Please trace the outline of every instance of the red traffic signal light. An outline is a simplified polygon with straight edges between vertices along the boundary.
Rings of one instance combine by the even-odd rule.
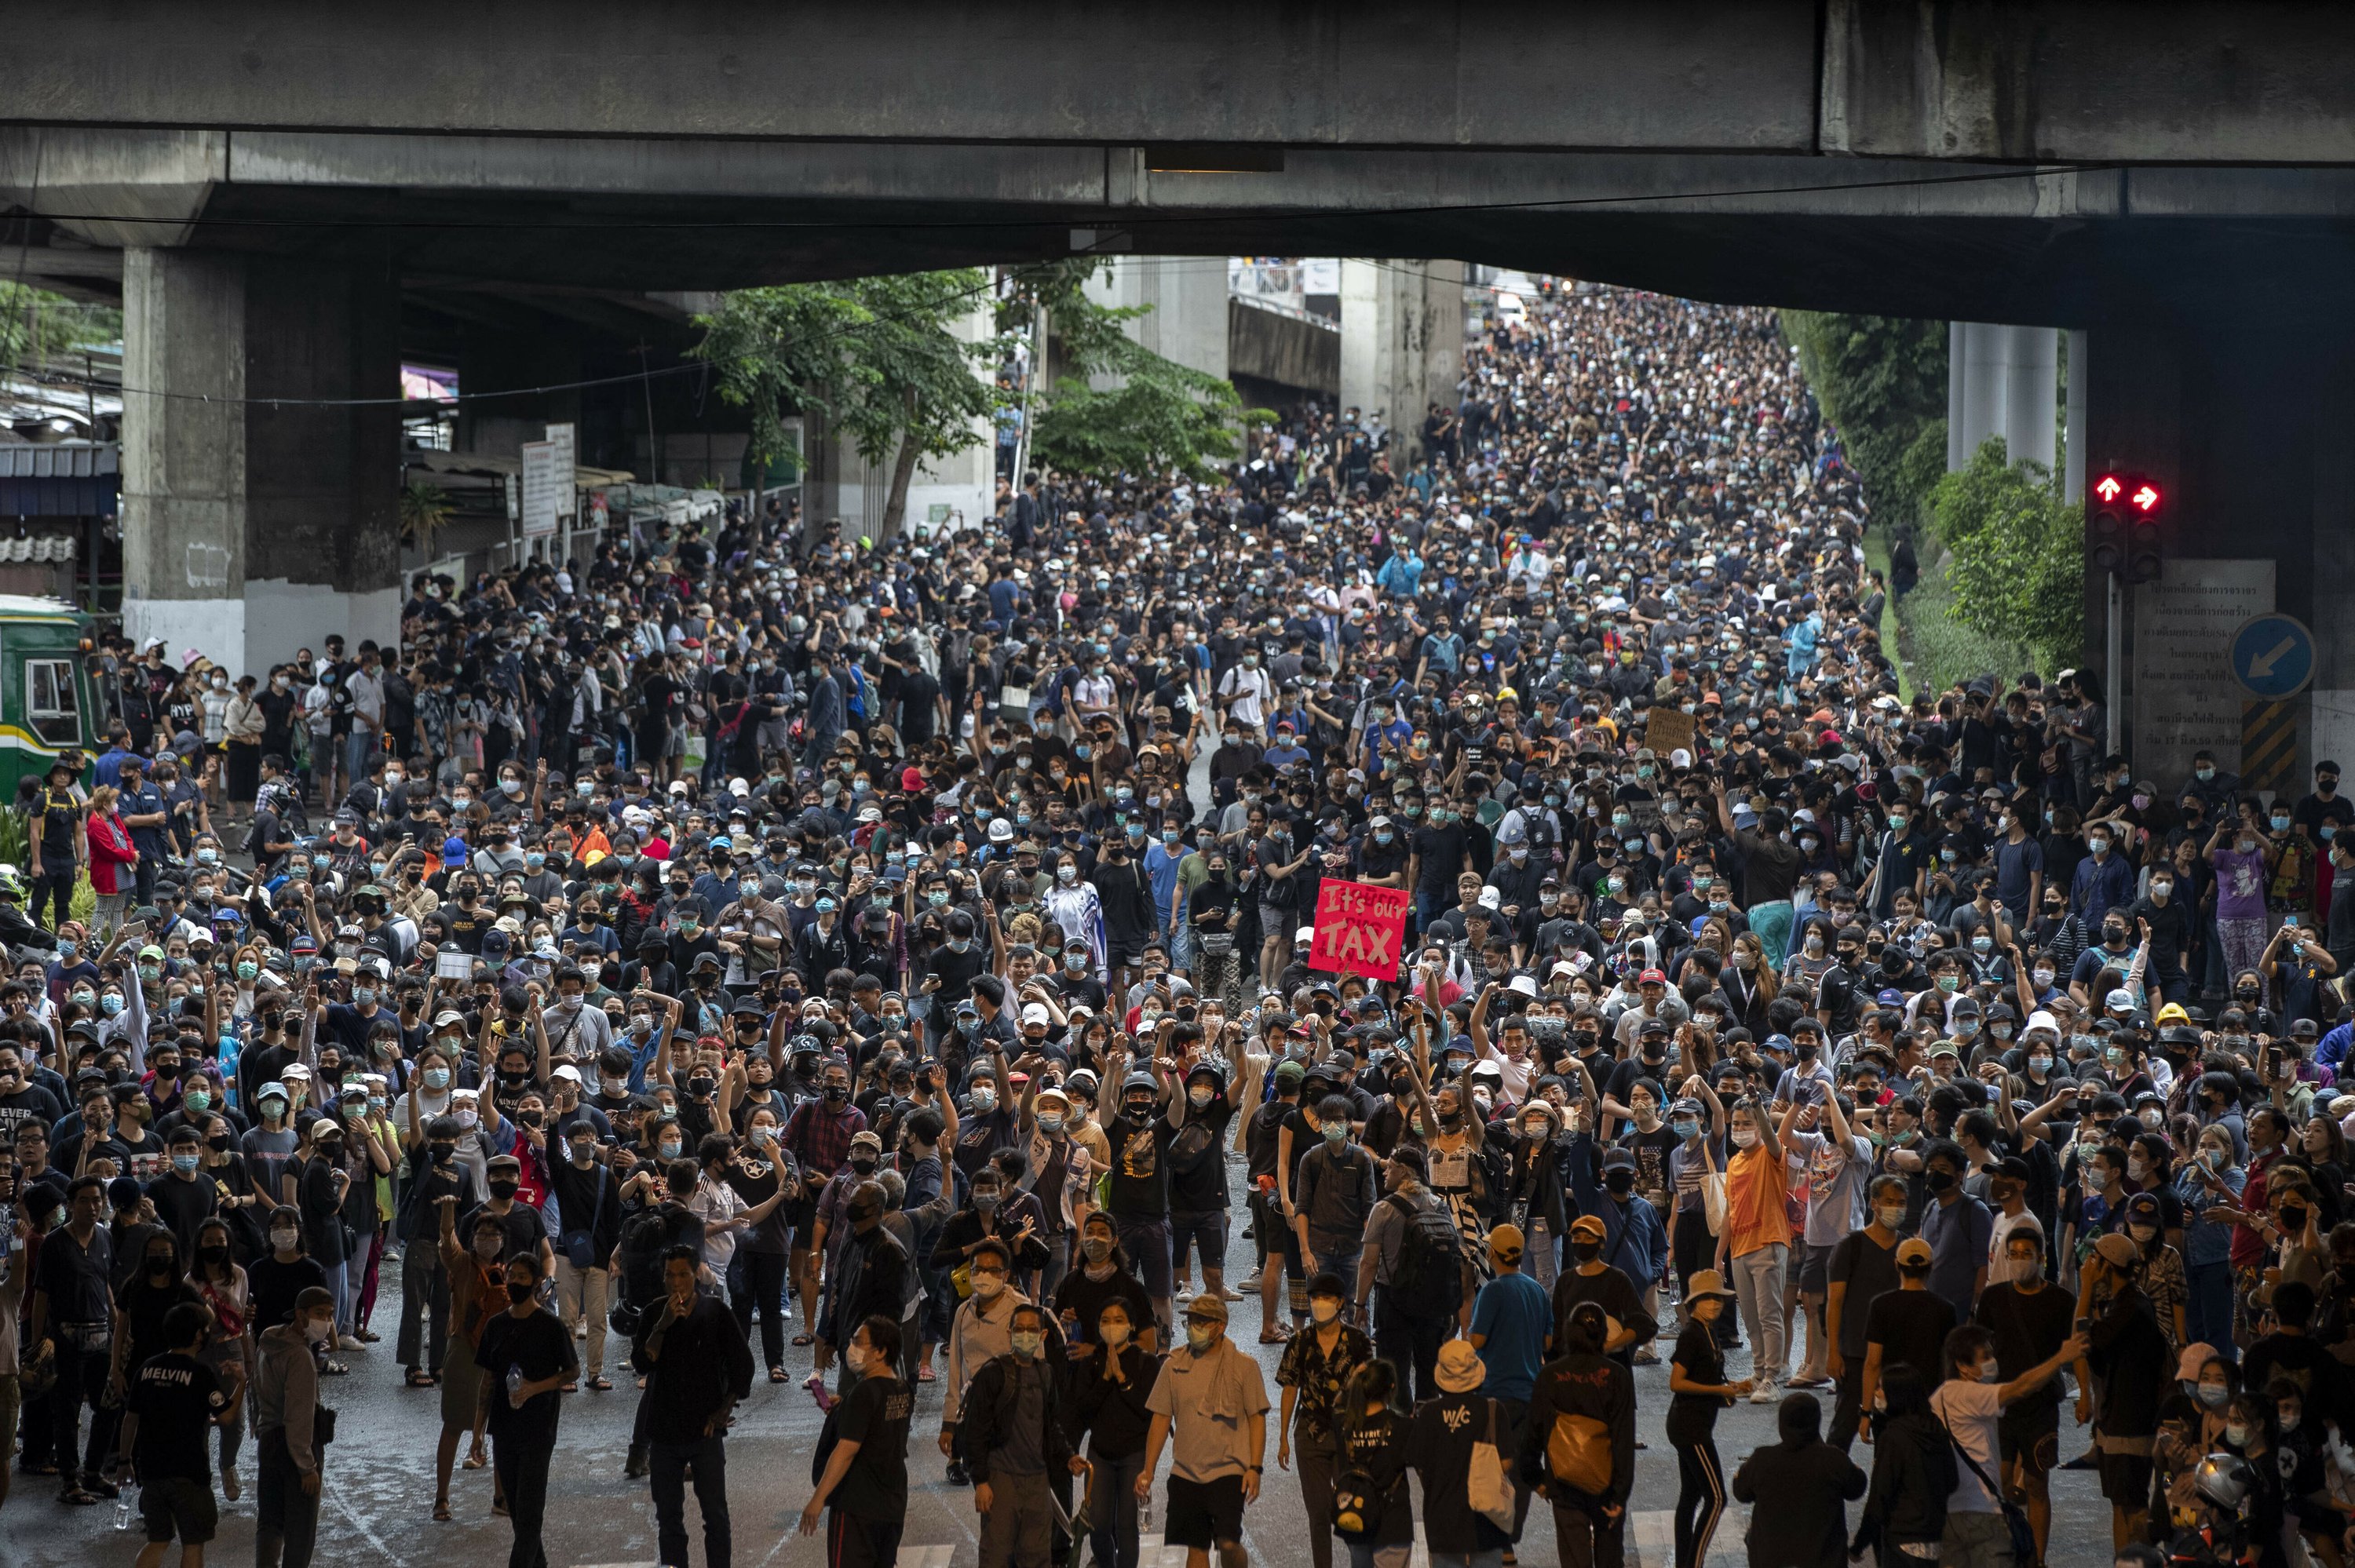
[[[2125,575],[2132,582],[2154,580],[2159,576],[2160,563],[2157,521],[2164,503],[2164,492],[2143,475],[2126,471],[2101,473],[2089,486],[2093,503],[2086,521],[2090,556],[2095,569]]]
[[[2147,481],[2141,481],[2135,485],[2126,496],[2128,505],[2141,517],[2149,518],[2156,515],[2162,499],[2160,491]]]

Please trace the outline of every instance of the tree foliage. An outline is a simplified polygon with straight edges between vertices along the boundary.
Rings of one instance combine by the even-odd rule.
[[[986,275],[971,269],[757,288],[730,293],[718,312],[698,318],[707,335],[695,351],[719,367],[722,399],[748,408],[752,424],[748,452],[761,470],[787,450],[783,418],[787,410],[821,413],[868,462],[891,464],[891,478],[883,526],[893,531],[901,522],[909,483],[919,461],[955,455],[986,439],[984,421],[996,406],[992,388],[976,372],[996,351],[994,342],[960,340],[951,323],[975,310],[988,291]]]
[[[1787,310],[1780,313],[1785,335],[1799,352],[1801,366],[1823,411],[1839,433],[1849,461],[1857,471],[1875,516],[1888,526],[1909,526],[1920,521],[1920,506],[1944,466],[1948,348],[1947,327],[1943,322]]]
[[[83,344],[115,343],[123,336],[123,317],[119,309],[80,302],[16,282],[0,282],[0,366],[14,368],[39,367]]]
[[[1018,273],[999,314],[1001,331],[1015,335],[1029,330],[1035,310],[1043,305],[1050,321],[1060,374],[1035,402],[1032,449],[1036,461],[1057,470],[1100,478],[1176,475],[1196,480],[1209,477],[1215,463],[1238,456],[1243,429],[1275,418],[1269,410],[1246,408],[1230,381],[1186,367],[1141,345],[1124,329],[1152,307],[1108,307],[1087,297],[1083,286],[1106,263],[1092,257],[1052,263]]]
[[[2083,640],[2083,517],[2082,504],[2062,501],[2050,469],[2031,461],[2009,463],[2002,438],[1991,437],[1964,468],[1939,479],[1929,494],[1928,510],[1934,534],[1953,553],[1947,573],[1956,617],[1983,634],[2025,643],[2047,673],[2077,658]]]

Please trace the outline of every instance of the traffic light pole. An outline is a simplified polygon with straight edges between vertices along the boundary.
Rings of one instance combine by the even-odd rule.
[[[2123,714],[2126,705],[2126,673],[2124,668],[2122,619],[2123,597],[2119,575],[2114,572],[2106,574],[2105,693],[2106,701],[2106,757],[2123,754]]]

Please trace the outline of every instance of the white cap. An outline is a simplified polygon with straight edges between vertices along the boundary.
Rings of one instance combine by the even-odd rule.
[[[2041,1031],[2057,1040],[2061,1033],[2058,1022],[2049,1011],[2040,1009],[2030,1015],[2021,1031],[2022,1039]]]
[[[1525,997],[1534,998],[1538,993],[1537,982],[1532,976],[1523,974],[1514,976],[1508,985],[1508,990]]]
[[[1043,1003],[1030,1002],[1024,1007],[1020,1020],[1026,1027],[1030,1024],[1051,1025],[1052,1016],[1050,1011]]]
[[[1295,945],[1313,942],[1316,927],[1312,925],[1300,927],[1295,930],[1294,940]]]
[[[562,1079],[577,1084],[582,1082],[579,1070],[570,1064],[559,1064],[552,1069],[551,1076],[556,1079]]]

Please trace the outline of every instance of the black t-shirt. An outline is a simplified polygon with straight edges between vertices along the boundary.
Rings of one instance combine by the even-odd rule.
[[[1974,1320],[1993,1332],[1998,1366],[2010,1377],[2044,1362],[2056,1354],[2072,1331],[2075,1312],[2074,1297],[2049,1284],[2032,1293],[2020,1290],[2015,1284],[2007,1282],[1988,1285],[1975,1310]],[[2058,1404],[2061,1391],[2057,1379],[2023,1402],[2026,1405]]]
[[[1140,1128],[1118,1118],[1104,1128],[1113,1154],[1107,1209],[1115,1215],[1143,1218],[1163,1217],[1168,1213],[1167,1150],[1177,1130],[1158,1110],[1148,1126]]]
[[[1892,1289],[1882,1294],[1872,1304],[1867,1319],[1867,1340],[1882,1345],[1881,1371],[1902,1362],[1911,1363],[1932,1389],[1943,1381],[1943,1349],[1946,1336],[1956,1325],[1953,1306],[1933,1291]]]
[[[1828,1266],[1828,1283],[1844,1285],[1838,1348],[1843,1357],[1860,1364],[1867,1350],[1869,1319],[1873,1303],[1885,1293],[1896,1291],[1900,1285],[1894,1261],[1895,1245],[1883,1248],[1866,1232],[1859,1229],[1836,1245]]]
[[[127,1393],[126,1409],[140,1418],[133,1457],[142,1484],[166,1479],[186,1479],[210,1485],[208,1436],[213,1420],[227,1404],[226,1393],[211,1370],[189,1356],[168,1351],[141,1363]]]
[[[987,1165],[992,1156],[1000,1150],[1018,1146],[1018,1113],[1003,1106],[986,1113],[969,1114],[961,1118],[953,1155],[957,1167],[970,1182]]]
[[[903,1519],[907,1504],[906,1454],[914,1398],[911,1387],[895,1377],[862,1377],[832,1414],[836,1440],[858,1443],[858,1454],[830,1500],[831,1507],[863,1520],[897,1521]],[[818,1456],[821,1465],[832,1445],[821,1441]]]
[[[1414,893],[1444,903],[1455,896],[1456,878],[1463,872],[1469,838],[1464,827],[1452,823],[1444,827],[1419,826],[1412,836],[1412,846],[1419,858]]]
[[[1114,1266],[1107,1277],[1100,1281],[1091,1277],[1083,1261],[1075,1257],[1074,1265],[1057,1286],[1052,1304],[1067,1340],[1077,1342],[1098,1343],[1098,1319],[1103,1307],[1114,1300],[1123,1303],[1130,1311],[1132,1324],[1151,1324],[1152,1304],[1140,1281],[1131,1272]]]
[[[780,1165],[749,1152],[727,1171],[725,1178],[731,1189],[750,1206],[756,1207],[776,1193],[782,1174],[794,1174],[789,1158]],[[784,1256],[789,1249],[789,1223],[793,1208],[789,1202],[780,1202],[766,1218],[742,1235],[739,1245],[747,1252],[775,1256]]]
[[[1211,1140],[1209,1151],[1188,1169],[1170,1172],[1167,1195],[1172,1212],[1181,1213],[1206,1213],[1230,1207],[1225,1160],[1229,1128],[1236,1107],[1230,1090],[1222,1086],[1207,1107],[1198,1110],[1188,1105],[1188,1124],[1200,1123],[1209,1130]]]
[[[459,1217],[456,1227],[459,1236],[472,1237],[478,1218],[487,1215],[498,1220],[506,1235],[506,1256],[538,1255],[541,1242],[549,1236],[546,1223],[541,1212],[522,1202],[515,1202],[505,1215],[491,1214],[486,1205]]]
[[[477,1366],[495,1383],[489,1397],[488,1428],[495,1436],[555,1436],[561,1396],[555,1389],[530,1397],[519,1410],[510,1404],[505,1385],[511,1372],[519,1369],[525,1381],[538,1381],[579,1370],[570,1334],[554,1313],[537,1309],[523,1319],[500,1311],[485,1323],[475,1356]]]

